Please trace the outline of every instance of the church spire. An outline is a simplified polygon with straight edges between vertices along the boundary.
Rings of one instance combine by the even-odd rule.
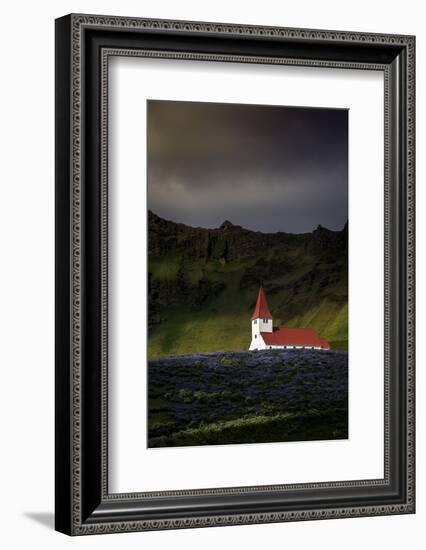
[[[272,314],[271,314],[266,300],[266,296],[264,290],[262,286],[260,286],[257,299],[256,305],[252,316],[252,320],[259,318],[268,318],[272,319]]]

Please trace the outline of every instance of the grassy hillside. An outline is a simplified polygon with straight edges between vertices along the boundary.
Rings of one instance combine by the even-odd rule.
[[[249,231],[226,221],[219,229],[193,228],[164,220],[150,212],[149,219],[149,328],[148,353],[150,359],[176,354],[247,349],[251,338],[250,320],[260,282],[264,286],[275,326],[312,327],[342,350],[347,348],[347,226],[340,232],[333,232],[319,226],[312,234],[295,235],[282,233],[270,234]]]

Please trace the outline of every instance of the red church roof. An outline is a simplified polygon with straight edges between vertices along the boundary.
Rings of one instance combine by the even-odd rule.
[[[252,320],[259,318],[272,318],[272,314],[270,312],[266,299],[265,293],[261,285],[259,291],[255,308],[252,316]]]
[[[278,328],[271,333],[261,332],[261,335],[266,345],[294,345],[320,347],[327,349],[331,348],[328,341],[319,337],[314,329],[308,328]]]

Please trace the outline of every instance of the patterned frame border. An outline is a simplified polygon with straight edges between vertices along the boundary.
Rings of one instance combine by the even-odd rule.
[[[72,240],[72,300],[71,357],[72,399],[71,440],[72,450],[72,533],[76,535],[240,524],[393,514],[414,512],[414,267],[414,177],[415,161],[414,122],[415,98],[414,37],[383,34],[374,34],[221,24],[84,15],[71,15],[72,49],[71,85],[72,103],[72,159],[71,190],[72,212],[71,226]],[[246,35],[265,38],[281,37],[372,44],[392,44],[405,46],[407,50],[407,102],[408,106],[407,155],[407,349],[407,503],[403,505],[350,507],[306,511],[220,515],[171,520],[126,521],[122,522],[82,524],[81,509],[81,314],[81,207],[81,119],[81,41],[83,28],[88,26],[126,29],[167,30],[237,36]],[[107,320],[107,215],[107,160],[106,133],[108,112],[107,107],[107,80],[102,83],[103,98],[102,107],[102,185],[102,318],[102,398],[103,468],[102,491],[105,499],[138,499],[148,494],[142,493],[108,495],[107,488]],[[109,55],[137,55],[141,56],[262,63],[296,64],[306,66],[339,67],[350,69],[385,70],[385,156],[389,155],[389,89],[387,85],[389,74],[385,66],[359,63],[338,63],[327,61],[276,59],[225,55],[179,54],[122,50],[106,50],[103,55],[103,79],[107,79],[107,65]],[[341,487],[386,484],[388,476],[388,452],[389,435],[386,429],[390,401],[385,397],[385,479],[371,480],[261,487],[261,489],[302,489],[312,487]],[[150,496],[171,494],[240,493],[259,490],[259,487],[149,493]],[[389,175],[387,168],[385,174],[385,273],[389,262],[389,240],[387,232],[390,216],[387,191]],[[385,275],[385,305],[389,300],[389,283]],[[389,358],[389,344],[385,348],[385,373]],[[389,308],[385,308],[385,327],[389,318]],[[385,374],[385,393],[388,379]]]

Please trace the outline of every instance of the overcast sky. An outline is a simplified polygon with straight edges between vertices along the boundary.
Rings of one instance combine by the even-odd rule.
[[[225,220],[253,230],[268,232],[310,232],[319,224],[334,230],[340,230],[347,220],[348,141],[348,114],[346,110],[166,101],[148,100],[148,207],[161,217],[193,226],[218,227]]]

